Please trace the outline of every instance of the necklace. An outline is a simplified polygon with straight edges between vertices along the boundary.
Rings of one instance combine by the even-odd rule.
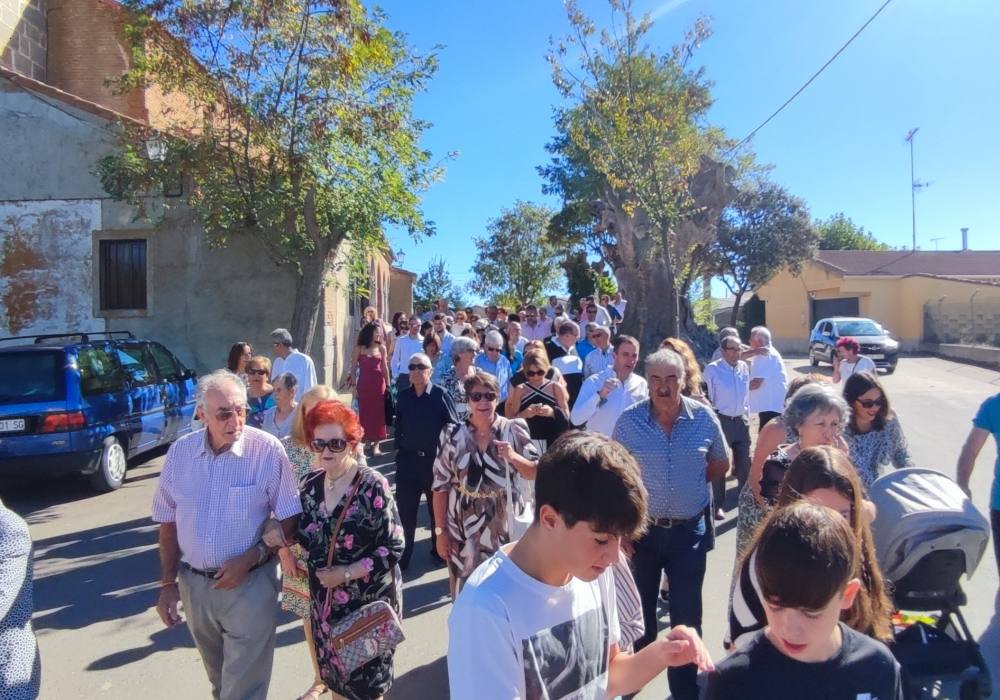
[[[326,490],[330,491],[336,489],[337,483],[350,473],[354,465],[352,464],[341,474],[331,479],[329,475],[326,476],[324,481]]]

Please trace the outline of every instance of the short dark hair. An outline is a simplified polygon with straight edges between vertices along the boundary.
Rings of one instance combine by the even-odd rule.
[[[574,321],[564,321],[558,325],[557,332],[558,335],[571,334],[569,333],[579,336],[580,332],[579,327]]]
[[[853,374],[846,380],[843,391],[844,398],[851,410],[851,424],[856,427],[856,413],[852,404],[871,389],[877,389],[881,395],[882,403],[873,420],[873,429],[878,430],[884,429],[886,420],[890,414],[890,407],[888,395],[878,379],[870,372],[861,372]]]
[[[618,349],[620,345],[626,342],[633,344],[636,348],[638,353],[640,349],[639,341],[633,336],[622,334],[614,338],[612,342],[612,346],[614,350]]]
[[[477,367],[473,374],[463,381],[463,387],[466,393],[470,392],[477,386],[481,386],[495,393],[499,394],[499,385],[496,378],[491,374]]]
[[[762,525],[753,547],[756,553],[755,569],[760,585],[763,601],[780,607],[816,610],[826,607],[844,588],[858,570],[859,556],[856,539],[847,520],[829,508],[814,505],[806,501],[798,501],[790,505],[774,510]]]
[[[647,526],[647,493],[641,479],[639,468],[633,456],[620,444],[601,434],[570,430],[552,443],[539,461],[535,483],[536,521],[542,506],[548,505],[558,512],[569,528],[580,522],[586,522],[596,531],[635,539],[643,534]]]

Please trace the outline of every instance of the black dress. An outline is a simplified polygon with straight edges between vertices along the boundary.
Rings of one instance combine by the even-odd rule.
[[[525,419],[528,425],[531,439],[544,442],[546,446],[556,439],[570,427],[567,416],[557,404],[554,398],[544,391],[555,382],[547,379],[537,388],[527,381],[521,385],[523,394],[520,401],[519,412],[531,405],[539,403],[554,408],[554,415],[550,417],[546,416],[536,416]]]

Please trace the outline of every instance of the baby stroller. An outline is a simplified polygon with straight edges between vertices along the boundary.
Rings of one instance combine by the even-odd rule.
[[[877,556],[883,575],[888,580],[897,611],[939,613],[918,619],[910,625],[896,625],[893,652],[909,679],[912,699],[922,697],[920,689],[936,680],[959,680],[961,700],[989,697],[992,691],[991,678],[978,644],[971,634],[960,608],[968,602],[960,584],[962,573],[971,577],[988,544],[990,526],[954,481],[940,472],[922,468],[908,468],[887,473],[872,484],[869,494],[877,509],[877,516],[872,528]]]

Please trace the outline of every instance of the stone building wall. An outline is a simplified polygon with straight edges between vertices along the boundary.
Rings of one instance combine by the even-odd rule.
[[[47,81],[47,41],[46,0],[0,0],[0,65],[39,81]]]

